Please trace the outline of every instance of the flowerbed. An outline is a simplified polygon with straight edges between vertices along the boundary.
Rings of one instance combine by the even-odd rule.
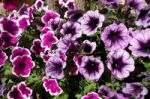
[[[10,11],[7,16],[1,15],[0,22],[0,78],[1,76],[0,95],[2,99],[8,98],[9,99],[149,99],[150,77],[150,31],[149,27],[150,23],[150,9],[145,0],[100,0],[90,6],[86,12],[76,8],[74,0],[58,0],[61,10],[58,12],[48,8],[44,1],[38,0],[31,6],[24,4],[17,10],[19,1],[14,2],[5,0],[2,0],[4,8]]]

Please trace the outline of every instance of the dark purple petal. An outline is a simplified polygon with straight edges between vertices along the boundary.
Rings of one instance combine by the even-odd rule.
[[[4,9],[9,10],[14,10],[18,8],[19,4],[19,0],[2,0],[3,5]]]
[[[5,52],[4,53],[1,49],[0,52],[0,67],[4,64],[8,57]]]

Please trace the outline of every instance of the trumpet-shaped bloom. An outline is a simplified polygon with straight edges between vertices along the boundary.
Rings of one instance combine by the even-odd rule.
[[[63,91],[59,85],[58,84],[57,80],[55,79],[49,79],[45,77],[44,77],[42,81],[43,81],[43,87],[45,88],[46,92],[49,92],[51,96],[52,95],[60,95]]]
[[[132,52],[133,55],[139,57],[150,57],[150,29],[144,29],[146,30],[142,30],[138,33],[136,34],[138,35],[136,35],[131,39],[130,44],[131,46],[129,48]]]
[[[128,30],[127,29],[125,25],[121,23],[119,24],[114,23],[110,25],[105,28],[103,33],[101,34],[101,38],[104,43],[106,47],[109,51],[115,51],[113,50],[123,49],[128,46],[130,37],[129,36]]]
[[[96,43],[95,42],[91,42],[88,40],[84,40],[86,41],[83,41],[82,45],[81,45],[84,52],[86,53],[90,53],[94,52],[94,51],[96,48]]]
[[[81,65],[79,67],[79,72],[87,79],[92,80],[96,80],[100,79],[100,78],[104,71],[104,66],[102,62],[98,59],[93,57],[94,56],[83,56],[82,59]]]
[[[17,76],[20,77],[18,76],[24,77],[28,77],[30,74],[31,70],[35,65],[36,64],[32,61],[31,57],[27,56],[17,56],[12,62],[13,66],[12,73]]]
[[[82,18],[79,19],[80,24],[81,22],[81,27],[83,34],[87,35],[88,36],[94,35],[97,31],[98,28],[102,27],[103,22],[105,19],[104,15],[100,14],[98,11],[98,10],[94,11],[89,11],[85,13],[82,17]]]
[[[86,95],[81,97],[81,99],[103,99],[101,98],[100,98],[98,94],[95,92],[90,92]]]
[[[117,50],[119,51],[111,52],[108,54],[108,61],[107,66],[110,71],[111,71],[112,75],[120,79],[121,79],[125,78],[129,76],[130,72],[134,71],[135,67],[134,65],[134,61],[133,59],[129,54],[129,53],[123,50]]]

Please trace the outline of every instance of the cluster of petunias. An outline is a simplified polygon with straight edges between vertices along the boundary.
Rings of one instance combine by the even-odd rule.
[[[136,58],[141,57],[146,57],[150,58],[150,29],[143,29],[139,30],[129,29],[125,23],[118,22],[114,22],[106,26],[104,24],[107,17],[99,12],[98,10],[93,11],[91,10],[86,12],[76,9],[75,2],[74,0],[59,0],[59,5],[63,8],[68,10],[65,13],[64,18],[62,18],[60,14],[53,10],[49,10],[47,6],[44,5],[44,1],[40,0],[36,0],[35,4],[31,6],[24,4],[18,11],[14,10],[7,16],[0,18],[0,67],[4,65],[8,57],[4,51],[7,49],[11,49],[10,61],[12,64],[12,74],[18,77],[29,77],[31,73],[32,69],[36,68],[36,61],[32,61],[36,58],[42,60],[45,66],[41,67],[44,68],[44,74],[41,79],[44,88],[47,93],[48,91],[50,95],[59,95],[64,91],[59,85],[58,81],[63,79],[66,75],[77,76],[77,75],[84,79],[89,80],[95,81],[100,81],[105,71],[109,71],[111,73],[111,77],[117,80],[123,80],[130,76],[131,72],[134,72],[135,68],[135,62],[133,56]],[[136,97],[136,99],[143,99],[148,92],[146,88],[142,83],[135,82],[131,83],[127,83],[122,89],[121,92],[115,92],[106,86],[102,85],[99,89],[97,93],[93,91],[88,93],[80,99],[102,99],[103,97],[106,99],[129,99],[132,97]],[[143,0],[126,0],[125,4],[136,10],[138,16],[134,25],[146,27],[150,25],[149,17],[150,8],[145,9],[147,3]],[[32,97],[32,90],[26,86],[25,82],[22,82],[17,85],[14,85],[8,93],[7,95],[8,99],[27,99]],[[27,37],[31,35],[26,32],[31,29],[40,32],[40,34],[37,33],[38,36],[32,37],[32,44],[29,49],[24,47],[20,42],[23,35]],[[18,6],[12,2],[8,2],[7,0],[3,0],[3,5],[5,9],[9,10],[16,9]],[[120,0],[98,0],[102,3],[107,6],[111,5],[116,5],[120,3]],[[103,53],[99,48],[100,43],[104,44],[106,54],[107,56],[105,61],[98,52]],[[102,28],[102,32],[99,36],[99,29]],[[98,37],[98,40],[92,39],[92,37]],[[40,15],[37,17],[38,13]],[[34,58],[31,56],[35,56]]]

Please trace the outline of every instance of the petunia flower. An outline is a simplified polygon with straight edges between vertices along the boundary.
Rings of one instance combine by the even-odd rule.
[[[64,17],[68,18],[70,22],[71,21],[76,22],[83,16],[83,11],[81,10],[68,10],[70,11],[66,11]]]
[[[129,53],[124,50],[117,50],[119,51],[111,52],[109,53],[107,57],[108,58],[107,62],[108,60],[107,66],[110,71],[111,71],[112,75],[116,77],[117,78],[121,79],[125,78],[129,76],[130,72],[134,71],[135,67],[134,65],[134,61],[133,59],[129,54]]]
[[[16,58],[18,56],[25,56],[23,55],[27,56],[30,56],[31,55],[30,51],[26,48],[19,47],[15,47],[14,49],[13,47],[12,54],[10,56],[10,61],[12,62],[14,58]]]
[[[93,53],[96,48],[96,43],[94,42],[92,42],[88,40],[84,40],[81,46],[84,52],[87,53]]]
[[[148,6],[148,5],[145,0],[124,0],[126,1],[126,5],[128,5],[132,7],[136,10],[139,11],[147,6]]]
[[[21,82],[17,85],[14,85],[8,93],[7,96],[8,99],[30,99],[32,94],[32,90],[28,87],[26,86],[25,82]]]
[[[90,92],[86,95],[81,97],[81,99],[101,99],[103,98],[99,97],[99,95],[95,92]]]
[[[1,41],[2,47],[6,49],[10,47],[16,46],[18,43],[19,38],[11,35],[10,33],[6,32],[2,32],[1,35]]]
[[[122,90],[123,93],[134,96],[136,99],[144,99],[145,95],[149,94],[148,93],[148,89],[145,87],[144,86],[144,85],[138,82],[135,82],[131,83],[126,83],[124,88]]]
[[[86,79],[91,80],[96,80],[100,79],[100,78],[102,75],[104,71],[104,66],[102,62],[98,59],[92,56],[83,56],[82,59],[81,65],[79,67],[79,71]]]
[[[82,33],[81,31],[80,24],[76,22],[77,23],[70,22],[66,22],[68,23],[63,24],[61,31],[60,29],[61,34],[66,35],[71,35],[71,40],[75,40],[81,37]]]
[[[51,56],[46,64],[45,69],[47,78],[48,77],[49,77],[57,79],[62,79],[64,76],[64,69],[66,66],[66,62],[63,61],[60,57],[54,56],[52,58]]]
[[[5,63],[8,57],[6,54],[6,53],[1,50],[0,51],[0,67]]]
[[[128,98],[123,96],[123,94],[114,92],[110,92],[108,97],[105,97],[105,99],[130,99]]]
[[[17,24],[18,23],[10,19],[6,18],[2,18],[0,21],[0,22],[2,26],[0,29],[3,33],[3,31],[10,33],[12,36],[16,36],[20,35],[21,31],[18,26]]]
[[[45,47],[42,47],[41,44],[41,40],[39,39],[35,39],[33,42],[32,47],[31,45],[31,50],[35,55],[40,56],[41,51],[42,52],[45,52],[46,51]]]
[[[21,28],[23,30],[27,29],[27,28],[30,24],[28,16],[24,15],[20,17],[19,16],[18,22],[19,28]]]
[[[9,10],[14,10],[18,8],[19,6],[19,0],[2,0],[3,6],[4,9]]]
[[[111,91],[112,93],[112,90],[108,87],[104,85],[101,85],[98,90],[98,94],[101,96],[103,96],[108,97]]]
[[[57,37],[54,35],[54,32],[50,31],[47,33],[42,35],[41,38],[42,41],[41,44],[42,47],[47,47],[45,48],[49,49],[53,46],[52,45],[57,43],[58,41]]]
[[[41,35],[45,34],[50,31],[51,31],[50,27],[49,26],[47,27],[43,27],[41,31]]]
[[[140,10],[139,15],[138,13],[137,20],[135,22],[136,25],[139,26],[148,27],[150,24],[150,16],[149,18],[150,11],[150,7],[146,7],[146,8]]]
[[[45,77],[44,76],[42,82],[43,80],[43,87],[45,88],[46,92],[49,92],[51,96],[52,95],[60,95],[63,91],[59,85],[58,84],[57,80],[55,79],[49,79]]]
[[[32,90],[28,87],[26,86],[25,82],[21,82],[18,84],[18,88],[22,95],[26,98],[30,97],[32,94]]]
[[[20,77],[18,76],[24,77],[28,77],[30,74],[31,70],[35,65],[36,64],[32,61],[31,57],[27,56],[18,56],[12,61],[13,67],[12,72],[14,75]]]
[[[19,90],[17,86],[13,86],[9,92],[8,91],[7,98],[10,99],[23,99],[23,96]]]
[[[146,30],[141,30],[140,32],[135,35],[134,36],[131,40],[130,43],[131,46],[129,48],[132,52],[133,55],[139,57],[150,57],[150,29],[144,29]]]
[[[118,24],[114,23],[110,25],[105,28],[103,33],[101,34],[101,38],[105,45],[108,50],[111,51],[122,49],[126,48],[128,45],[130,40],[129,33],[125,25],[122,23]]]
[[[75,7],[75,1],[73,0],[59,0],[59,4],[61,7],[62,8],[67,8],[69,10],[73,10]]]
[[[36,0],[35,4],[34,5],[34,6],[37,11],[41,11],[44,5],[44,4],[43,0]]]
[[[83,32],[83,34],[88,35],[86,36],[90,36],[93,35],[97,32],[98,28],[102,27],[102,25],[105,19],[104,15],[100,14],[98,11],[98,10],[94,11],[89,11],[85,13],[82,17],[82,18],[79,19],[79,21],[81,24],[81,28]]]
[[[46,11],[44,15],[43,15],[41,20],[42,20],[43,23],[47,26],[49,21],[51,20],[49,19],[54,19],[60,17],[60,15],[56,12],[51,10],[47,10],[49,11]]]
[[[62,27],[63,21],[61,18],[57,18],[53,19],[50,19],[49,24],[50,28],[52,31],[56,31],[60,29]]]

